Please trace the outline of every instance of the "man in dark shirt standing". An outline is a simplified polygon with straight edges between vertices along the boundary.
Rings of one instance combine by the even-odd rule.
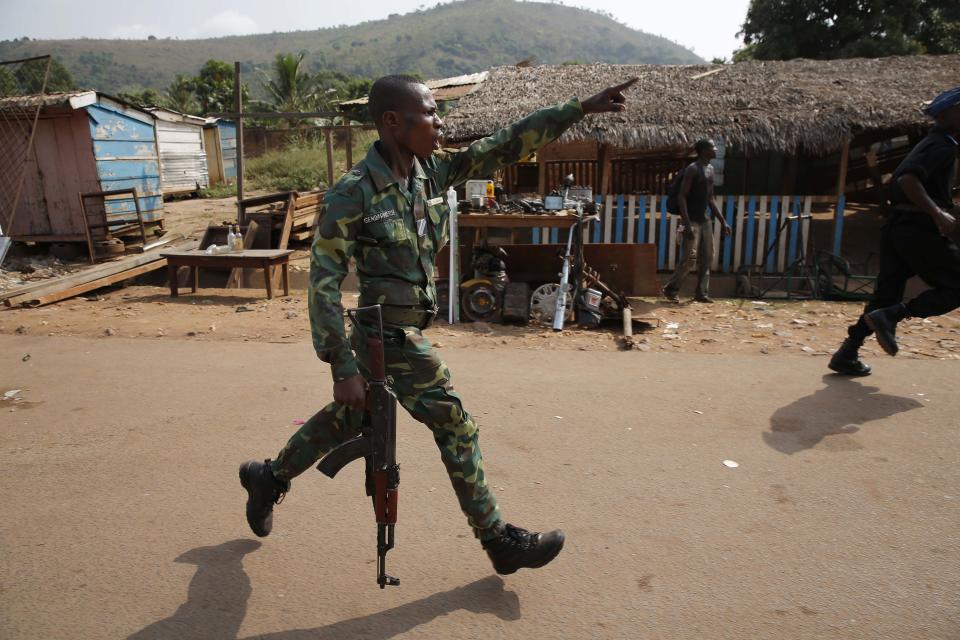
[[[716,157],[716,148],[713,140],[703,139],[694,144],[698,159],[689,165],[684,171],[677,203],[683,226],[683,257],[667,285],[662,290],[664,297],[671,302],[679,302],[678,294],[687,275],[694,263],[698,263],[698,279],[694,300],[706,303],[713,302],[709,297],[710,268],[713,261],[713,238],[712,223],[706,214],[708,207],[716,219],[721,221],[723,235],[729,234],[729,229],[714,200],[714,170],[710,161]]]
[[[941,315],[960,307],[960,248],[950,235],[955,231],[960,210],[952,201],[952,191],[957,175],[960,127],[960,86],[938,96],[924,111],[936,122],[928,135],[915,147],[894,172],[890,187],[890,203],[881,237],[881,261],[875,293],[859,320],[848,329],[848,337],[831,359],[829,368],[839,373],[857,376],[869,375],[872,369],[858,358],[858,350],[869,335],[875,332],[878,343],[888,355],[896,355],[898,348],[895,333],[897,323],[905,318]],[[907,303],[902,303],[906,282],[915,274],[931,287]]]

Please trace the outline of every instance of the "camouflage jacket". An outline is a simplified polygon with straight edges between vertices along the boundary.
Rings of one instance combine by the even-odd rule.
[[[576,98],[535,112],[500,131],[465,148],[439,150],[422,162],[415,159],[410,184],[400,184],[374,144],[364,159],[338,181],[326,194],[312,247],[309,300],[310,321],[314,346],[320,359],[331,364],[335,382],[358,373],[356,361],[346,338],[340,287],[351,257],[355,259],[359,282],[361,305],[379,304],[428,309],[436,307],[434,265],[436,254],[449,238],[449,215],[445,191],[474,177],[489,177],[497,170],[532,154],[539,148],[559,137],[564,131],[584,116],[581,104]]]

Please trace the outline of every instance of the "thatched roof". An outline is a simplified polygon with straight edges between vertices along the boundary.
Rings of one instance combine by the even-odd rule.
[[[866,130],[924,127],[929,123],[918,108],[942,90],[960,85],[960,55],[818,61],[804,60],[741,63],[733,65],[611,65],[607,64],[494,68],[477,90],[462,99],[456,109],[445,118],[447,141],[458,142],[482,137],[536,109],[574,96],[584,97],[637,75],[641,81],[628,91],[628,109],[623,113],[591,116],[567,131],[562,141],[595,140],[628,149],[647,150],[689,145],[700,137],[716,137],[751,151],[768,150],[824,153],[839,149],[843,140]]]
[[[457,100],[471,92],[486,79],[488,71],[481,72],[440,79],[426,80],[424,83],[431,91],[436,102]],[[343,109],[348,109],[368,104],[368,95],[363,97],[339,103],[338,108]]]

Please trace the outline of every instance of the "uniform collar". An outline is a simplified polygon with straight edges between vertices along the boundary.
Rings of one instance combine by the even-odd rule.
[[[407,191],[407,185],[400,184],[399,180],[395,175],[378,150],[379,141],[370,146],[365,158],[365,164],[368,172],[374,184],[379,192],[383,191],[393,184],[397,184],[401,191]],[[416,179],[425,180],[426,176],[418,159],[414,156],[413,161],[412,174]]]
[[[960,143],[955,136],[950,135],[945,128],[939,125],[935,125],[930,132],[936,133],[942,135],[955,146],[960,146]]]

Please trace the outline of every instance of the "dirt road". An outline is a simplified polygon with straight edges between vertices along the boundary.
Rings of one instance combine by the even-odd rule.
[[[825,358],[787,355],[535,350],[467,347],[443,350],[468,407],[479,419],[489,475],[507,519],[530,528],[563,527],[569,536],[565,550],[549,568],[497,578],[465,525],[428,432],[405,416],[400,423],[401,501],[398,546],[388,561],[403,585],[381,592],[374,583],[375,528],[358,466],[333,482],[312,471],[299,479],[277,512],[273,536],[257,541],[246,528],[236,468],[246,458],[272,456],[301,420],[330,397],[330,379],[303,338],[291,343],[0,335],[0,393],[18,389],[17,400],[0,401],[0,486],[4,516],[0,524],[0,638],[266,638],[273,640],[361,638],[956,638],[960,632],[960,444],[957,432],[957,362],[928,359],[879,359],[875,376],[857,381],[824,376]]]

